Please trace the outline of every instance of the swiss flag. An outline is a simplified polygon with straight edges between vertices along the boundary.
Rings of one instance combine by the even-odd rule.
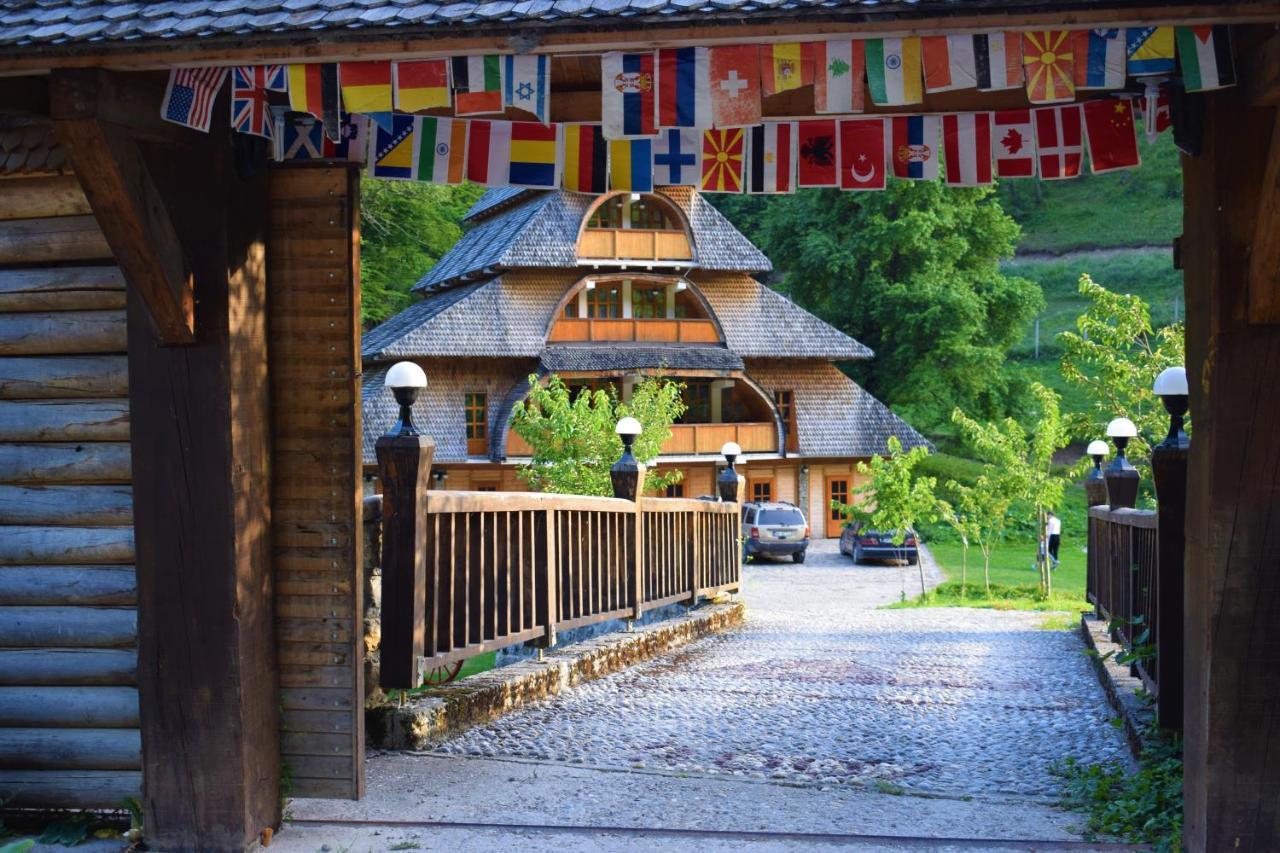
[[[1083,106],[1085,127],[1091,161],[1091,169],[1095,173],[1138,167],[1141,163],[1132,102],[1128,99],[1110,98],[1085,102]]]
[[[757,45],[711,47],[709,60],[711,91],[712,119],[715,128],[730,128],[754,126],[761,123],[762,117],[759,52]]]
[[[835,119],[798,121],[798,187],[833,187],[838,185],[838,158],[837,123]]]
[[[1035,128],[1040,178],[1047,180],[1074,178],[1080,174],[1083,158],[1083,127],[1081,107],[1078,103],[1032,110]]]
[[[1030,109],[999,111],[994,113],[992,138],[997,178],[1033,177],[1035,173],[1035,146]]]
[[[839,124],[840,187],[844,190],[883,190],[886,186],[885,124],[881,117],[843,120]]]

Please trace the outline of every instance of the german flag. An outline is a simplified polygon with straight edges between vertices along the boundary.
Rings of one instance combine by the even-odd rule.
[[[296,112],[306,112],[322,120],[326,136],[336,142],[340,137],[340,109],[338,79],[338,66],[334,64],[299,64],[288,66],[290,109]]]
[[[341,62],[338,71],[344,106],[346,112],[370,113],[391,112],[393,108],[391,77],[391,63],[387,61]]]
[[[601,194],[607,191],[607,150],[601,125],[566,125],[564,129],[564,150],[562,183],[563,189],[579,192]]]
[[[451,99],[448,78],[448,60],[435,60],[394,63],[393,69],[394,97],[396,109],[407,112],[451,106]]]

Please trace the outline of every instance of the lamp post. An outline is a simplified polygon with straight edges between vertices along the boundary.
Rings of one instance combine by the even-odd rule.
[[[432,470],[431,475],[435,488],[439,490],[443,489],[448,478],[448,471],[442,468],[436,468]]]
[[[1139,482],[1139,475],[1137,471],[1127,459],[1125,453],[1129,441],[1137,435],[1136,427],[1129,418],[1120,417],[1111,421],[1107,428],[1107,436],[1112,439],[1116,447],[1116,457],[1104,472],[1110,509],[1135,508]]]
[[[1088,506],[1095,506],[1107,503],[1107,493],[1105,479],[1101,468],[1101,464],[1109,449],[1107,443],[1099,438],[1091,441],[1086,450],[1086,454],[1093,459],[1093,467],[1086,479],[1084,484]]]
[[[643,463],[638,462],[633,453],[633,444],[642,431],[642,426],[634,417],[624,417],[618,421],[615,430],[623,442],[623,456],[610,468],[610,477],[615,497],[635,501],[642,490],[644,476],[646,468]]]
[[[1166,369],[1157,376],[1153,388],[1154,393],[1161,398],[1163,404],[1170,417],[1170,424],[1168,434],[1156,448],[1189,448],[1189,440],[1183,429],[1184,419],[1188,409],[1189,399],[1189,391],[1185,369],[1180,366]]]
[[[726,466],[717,479],[717,490],[721,501],[730,502],[735,502],[739,501],[740,486],[743,481],[736,471],[734,465],[736,458],[742,454],[740,446],[735,442],[730,441],[723,445],[721,451],[726,460]]]
[[[395,364],[389,369],[384,380],[385,387],[389,388],[400,407],[399,422],[388,435],[405,436],[414,436],[419,434],[412,423],[412,408],[420,391],[426,387],[427,381],[425,373],[415,362],[403,361]]]
[[[1183,428],[1184,418],[1188,410],[1188,386],[1185,368],[1179,366],[1166,369],[1155,380],[1153,390],[1161,399],[1170,417],[1169,434],[1152,450],[1152,470],[1157,499],[1157,635],[1155,639],[1159,652],[1156,663],[1160,695],[1157,705],[1157,721],[1161,727],[1176,729],[1182,728],[1184,579],[1185,522],[1189,440]]]

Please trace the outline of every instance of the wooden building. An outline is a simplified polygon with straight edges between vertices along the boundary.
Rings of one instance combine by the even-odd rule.
[[[749,499],[791,501],[803,509],[816,537],[838,537],[843,519],[829,508],[833,498],[847,502],[858,483],[857,461],[885,452],[890,435],[909,448],[928,442],[832,363],[872,358],[872,351],[752,278],[771,269],[770,262],[703,197],[689,187],[664,187],[651,194],[587,194],[490,189],[466,216],[471,230],[414,286],[424,299],[364,335],[364,460],[374,465],[373,442],[395,419],[395,405],[382,380],[391,362],[413,359],[428,373],[429,385],[416,406],[416,416],[436,442],[434,483],[447,489],[521,489],[515,467],[533,451],[509,426],[513,405],[527,394],[529,376],[559,375],[572,389],[612,385],[623,399],[642,375],[663,375],[682,383],[687,412],[673,428],[656,465],[684,473],[669,496],[711,495],[722,444],[732,440],[741,446]]]

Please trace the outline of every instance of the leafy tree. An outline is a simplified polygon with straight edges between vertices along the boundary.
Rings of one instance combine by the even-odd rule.
[[[533,448],[532,460],[518,471],[523,481],[536,491],[601,496],[613,495],[608,469],[622,456],[622,441],[614,432],[618,420],[627,416],[635,417],[643,426],[632,450],[638,460],[647,464],[657,458],[662,444],[671,437],[671,424],[685,412],[681,383],[649,376],[634,386],[629,401],[621,402],[614,387],[574,394],[557,375],[552,374],[544,384],[531,375],[531,390],[525,401],[515,404],[511,427]],[[679,481],[683,475],[678,469],[662,475],[651,470],[646,474],[645,489],[658,492]]]
[[[366,325],[376,324],[401,311],[412,302],[411,287],[460,239],[462,217],[485,189],[475,185],[445,186],[413,182],[368,179],[362,182],[361,215],[361,263],[362,319]]]
[[[950,528],[961,542],[962,550],[962,567],[961,598],[967,595],[967,576],[970,545],[980,540],[983,531],[971,507],[958,501],[954,503],[938,497],[937,508],[939,519]],[[954,481],[948,481],[947,487],[956,489],[956,494],[961,494],[965,488]]]

